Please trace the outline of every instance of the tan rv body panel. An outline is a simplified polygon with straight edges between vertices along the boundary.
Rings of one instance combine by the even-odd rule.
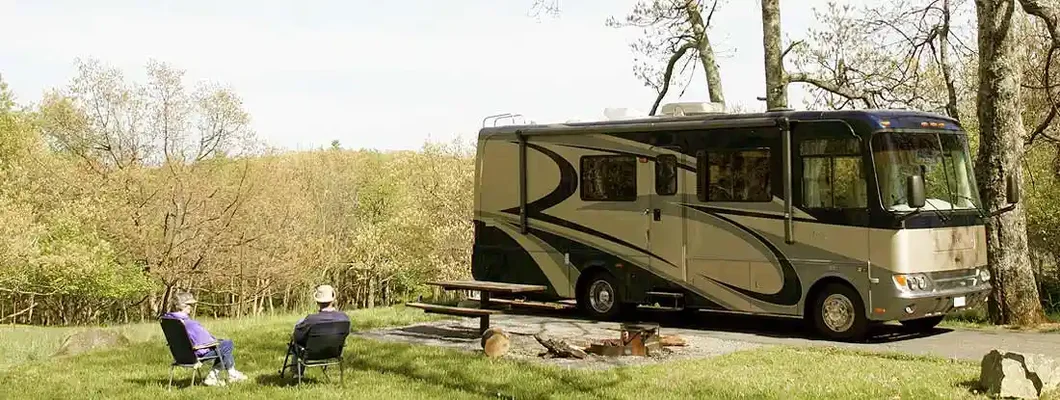
[[[614,255],[619,268],[640,268],[732,311],[800,316],[805,306],[805,296],[815,282],[828,277],[838,277],[856,287],[866,298],[866,308],[882,302],[871,290],[894,296],[893,274],[973,269],[987,264],[983,226],[894,230],[821,223],[795,209],[792,244],[785,242],[784,200],[774,197],[772,202],[752,203],[700,202],[696,195],[696,172],[678,168],[677,193],[663,197],[655,193],[655,156],[673,154],[681,165],[696,167],[695,157],[608,135],[585,134],[530,136],[526,153],[526,202],[531,205],[572,185],[573,194],[541,211],[541,216],[527,219],[529,228]],[[542,237],[520,234],[520,145],[514,134],[480,138],[476,171],[475,219],[486,226],[499,228],[527,251],[560,297],[575,298],[581,266],[569,263],[573,255],[559,252]],[[581,200],[581,156],[631,154],[649,157],[637,161],[637,199],[613,203]],[[798,302],[774,303],[750,296],[747,292],[775,295],[785,289],[785,261],[795,270]],[[653,209],[663,210],[660,220],[653,220]]]

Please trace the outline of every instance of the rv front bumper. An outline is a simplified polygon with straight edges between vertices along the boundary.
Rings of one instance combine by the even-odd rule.
[[[986,302],[992,287],[988,281],[981,281],[970,275],[966,278],[949,279],[950,282],[966,279],[965,283],[957,287],[941,285],[946,280],[940,280],[932,284],[940,286],[927,291],[916,291],[904,290],[888,280],[873,286],[871,295],[872,300],[868,310],[868,319],[878,321],[906,320],[943,315],[978,306]]]

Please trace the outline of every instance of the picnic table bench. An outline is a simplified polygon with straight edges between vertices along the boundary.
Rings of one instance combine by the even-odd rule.
[[[532,285],[485,281],[472,281],[432,281],[427,284],[441,287],[445,290],[470,290],[479,292],[479,308],[461,307],[414,302],[406,303],[406,306],[420,308],[429,313],[475,317],[480,318],[479,335],[489,329],[490,315],[503,313],[502,310],[491,308],[491,294],[511,294],[544,292],[547,288],[542,285]]]

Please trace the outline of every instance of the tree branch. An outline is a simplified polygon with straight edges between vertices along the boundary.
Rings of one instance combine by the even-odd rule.
[[[1031,133],[1031,135],[1025,141],[1025,146],[1029,146],[1033,144],[1035,140],[1038,136],[1041,136],[1054,142],[1058,141],[1045,133],[1045,130],[1049,128],[1050,125],[1055,118],[1058,112],[1058,108],[1056,104],[1052,104],[1049,114],[1043,119]]]
[[[714,0],[707,17],[706,18],[704,24],[705,27],[709,27],[711,24],[712,18],[714,15],[718,4],[718,0]]]
[[[865,103],[868,108],[878,108],[878,104],[870,94],[860,91],[856,91],[846,88],[840,86],[824,80],[812,77],[805,73],[797,73],[789,74],[788,78],[788,82],[795,83],[807,83],[834,94],[845,98],[849,100],[859,100]]]
[[[1060,48],[1060,7],[1057,7],[1054,2],[1049,2],[1053,4],[1046,5],[1044,0],[1019,0],[1025,12],[1035,16],[1043,20],[1049,32],[1052,42],[1052,48]]]
[[[785,59],[788,54],[796,47],[804,43],[804,41],[802,40],[798,40],[796,41],[791,43],[786,49],[782,51],[781,56],[781,60]]]
[[[14,289],[4,288],[0,287],[0,292],[4,292],[16,294],[29,295],[45,296],[45,297],[54,295],[58,293],[58,289],[48,293],[43,293],[37,292],[25,291]]]
[[[35,302],[28,307],[22,310],[12,314],[6,316],[2,318],[0,318],[0,322],[2,322],[26,313],[32,310],[36,306]]]
[[[655,100],[649,113],[649,115],[655,115],[656,112],[659,106],[669,89],[671,79],[673,75],[673,71],[676,63],[686,54],[688,50],[695,48],[695,43],[689,42],[682,46],[672,55],[668,61],[664,74],[661,88]]]

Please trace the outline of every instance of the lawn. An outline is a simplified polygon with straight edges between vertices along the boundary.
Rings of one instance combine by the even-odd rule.
[[[1045,320],[1039,325],[1033,328],[1024,328],[1013,326],[1002,325],[1000,326],[991,324],[985,306],[982,306],[953,313],[947,315],[945,319],[940,325],[941,327],[965,329],[986,330],[1009,330],[1042,333],[1060,333],[1060,312],[1053,311],[1045,313]]]
[[[123,349],[55,359],[48,358],[65,330],[26,327],[0,328],[0,344],[7,350],[31,347],[2,362],[9,367],[0,372],[0,398],[210,398],[357,398],[414,399],[425,398],[572,398],[639,399],[649,395],[653,398],[774,398],[779,399],[862,398],[981,398],[968,389],[978,376],[977,364],[898,355],[858,353],[844,350],[778,347],[735,353],[715,358],[591,372],[507,360],[493,361],[478,355],[431,347],[377,342],[351,337],[346,350],[346,376],[343,384],[310,378],[302,387],[291,386],[291,380],[280,380],[276,372],[283,361],[285,340],[296,317],[271,316],[249,320],[204,321],[219,336],[235,338],[237,367],[252,379],[223,388],[201,387],[187,388],[191,371],[179,369],[173,392],[165,391],[170,356],[155,324],[141,324],[112,328],[128,331],[135,344]],[[406,324],[429,317],[419,311],[397,307],[351,312],[356,329]],[[310,371],[309,378],[321,377],[319,368]]]

